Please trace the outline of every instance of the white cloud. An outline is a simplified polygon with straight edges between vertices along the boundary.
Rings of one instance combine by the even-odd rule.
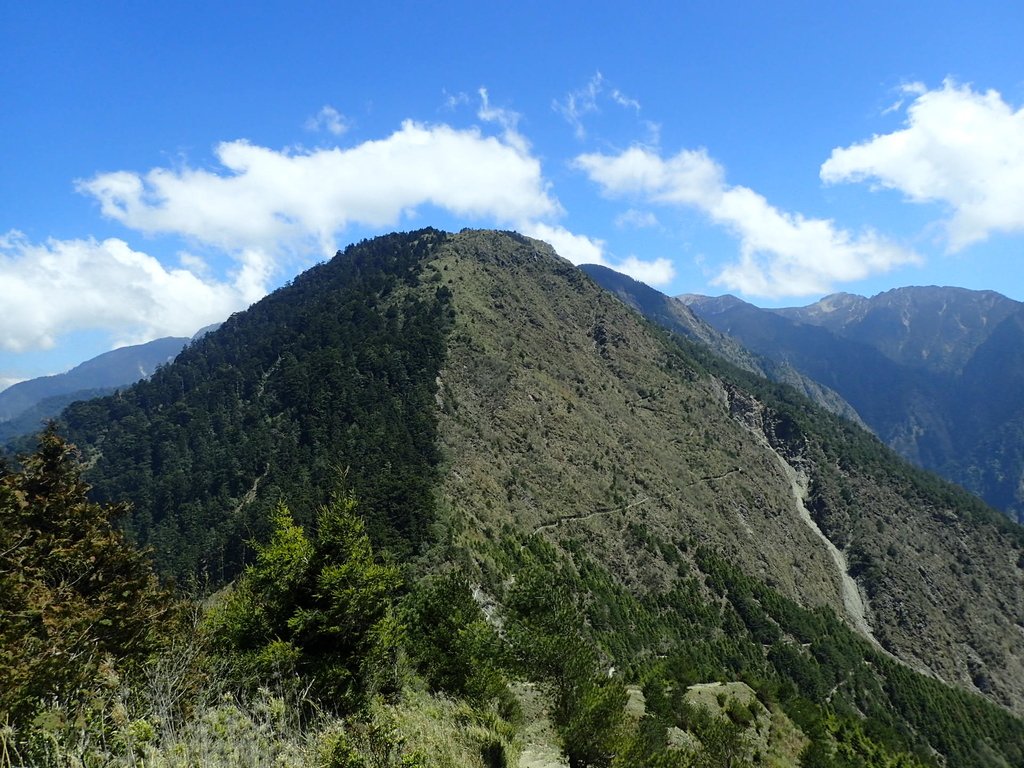
[[[618,89],[617,88],[613,88],[610,93],[610,98],[617,104],[622,107],[633,110],[637,113],[639,113],[641,108],[640,102],[636,99],[628,96]]]
[[[325,130],[336,136],[340,136],[349,130],[349,122],[347,118],[333,107],[329,105],[325,105],[315,116],[309,118],[306,122],[305,126],[307,130],[316,131]]]
[[[53,347],[62,334],[85,328],[106,330],[117,336],[117,343],[135,343],[166,335],[188,336],[204,325],[219,321],[266,293],[266,285],[258,283],[259,269],[240,270],[234,283],[205,281],[187,269],[167,269],[150,255],[133,250],[121,239],[48,241],[44,244],[31,244],[20,233],[12,232],[0,238],[0,295],[4,296],[4,322],[0,328],[0,347],[13,352]]]
[[[528,155],[530,148],[529,142],[518,131],[518,123],[521,118],[520,114],[508,109],[491,106],[487,89],[481,87],[478,91],[481,103],[477,113],[478,118],[483,121],[495,123],[503,128],[503,140],[524,155]]]
[[[477,90],[481,103],[477,113],[479,119],[488,122],[494,122],[502,126],[506,132],[515,132],[521,117],[519,113],[506,109],[493,106],[490,103],[488,90],[482,87]]]
[[[551,225],[539,222],[525,223],[521,227],[523,234],[549,243],[559,255],[576,265],[588,263],[596,263],[605,264],[604,253],[605,245],[603,241],[572,233],[564,227]]]
[[[695,151],[685,150],[666,160],[654,151],[641,147],[632,147],[617,155],[608,155],[597,153],[580,155],[574,161],[575,166],[583,170],[608,193],[619,195],[633,195],[656,202],[690,205],[706,208],[715,205],[725,190],[723,170],[702,150]]]
[[[125,329],[127,342],[169,333],[189,333],[263,297],[284,258],[333,255],[337,238],[349,225],[380,228],[415,218],[424,206],[434,206],[461,218],[514,228],[557,242],[558,250],[574,260],[602,261],[603,244],[550,223],[563,213],[526,141],[517,131],[518,114],[493,105],[481,88],[478,119],[498,125],[501,135],[489,135],[480,128],[461,129],[408,121],[388,137],[347,147],[279,151],[242,141],[223,142],[215,149],[220,168],[155,168],[147,172],[115,171],[77,182],[78,190],[97,199],[103,214],[143,234],[181,236],[199,248],[180,252],[174,269],[118,240],[51,241],[37,246],[14,234],[0,240],[0,291],[11,298],[5,306],[12,319],[2,330],[0,345],[13,351],[52,346],[61,334],[74,329]],[[234,262],[229,278],[217,277],[199,254],[224,253]]]
[[[533,223],[522,226],[524,234],[548,242],[559,255],[576,265],[585,264],[597,264],[610,268],[653,286],[666,285],[675,278],[675,270],[671,261],[664,258],[646,261],[632,255],[623,260],[617,261],[606,256],[604,241],[573,233],[561,226],[554,226],[542,223]]]
[[[98,200],[103,215],[143,234],[180,236],[197,248],[179,252],[176,267],[170,267],[116,239],[53,241],[35,245],[13,235],[0,241],[0,292],[12,298],[5,307],[15,320],[3,327],[0,345],[13,351],[50,346],[66,331],[82,329],[123,329],[121,341],[129,342],[171,333],[189,333],[263,297],[285,258],[333,255],[337,237],[348,227],[382,228],[415,218],[428,205],[459,217],[512,228],[552,242],[560,253],[576,263],[598,262],[655,283],[668,281],[673,269],[667,260],[644,262],[632,256],[619,264],[605,256],[604,242],[571,232],[555,222],[564,213],[526,139],[517,132],[518,114],[492,104],[485,89],[480,89],[479,121],[497,126],[498,136],[486,132],[487,125],[465,129],[407,121],[388,137],[347,147],[276,150],[243,141],[221,142],[214,153],[220,166],[155,168],[147,172],[115,171],[77,182],[78,190]],[[214,273],[202,256],[219,253],[228,255],[234,264],[229,277]]]
[[[315,247],[325,256],[336,250],[335,236],[351,224],[379,227],[396,225],[406,213],[428,203],[469,219],[483,219],[509,224],[557,216],[561,211],[542,175],[540,163],[518,139],[483,135],[478,129],[457,130],[445,125],[429,126],[407,120],[392,136],[350,147],[299,152],[277,151],[242,141],[224,142],[215,151],[223,170],[155,168],[144,175],[125,171],[105,173],[77,184],[79,189],[99,200],[103,214],[141,232],[178,234],[237,254],[257,249],[268,257]]]
[[[676,275],[674,265],[669,259],[661,258],[648,261],[642,260],[631,254],[624,260],[609,265],[615,270],[651,286],[660,286],[670,284]]]
[[[940,202],[950,206],[951,216],[947,223],[948,244],[955,251],[986,238],[994,232],[1024,232],[1024,108],[1015,110],[994,90],[979,92],[946,79],[941,88],[929,90],[918,82],[902,88],[904,98],[911,98],[903,128],[848,147],[834,149],[819,173],[826,183],[870,181],[882,187],[897,190],[916,203]]]
[[[722,269],[713,282],[747,294],[774,297],[828,292],[836,282],[860,279],[902,264],[916,262],[918,256],[869,231],[856,236],[825,219],[811,219],[776,209],[765,198],[747,187],[726,185],[723,169],[703,150],[684,150],[666,160],[650,149],[633,147],[617,155],[583,154],[573,162],[609,195],[630,195],[652,203],[695,208],[740,238],[740,260]]]
[[[462,106],[468,104],[470,100],[469,96],[465,92],[449,93],[446,89],[442,89],[442,95],[444,96],[443,109],[449,111],[453,111]]]

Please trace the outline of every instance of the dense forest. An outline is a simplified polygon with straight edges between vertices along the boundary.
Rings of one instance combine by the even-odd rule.
[[[0,755],[1,765],[189,765],[458,765],[451,743],[441,760],[428,734],[399,737],[395,721],[407,706],[439,718],[459,750],[472,749],[476,765],[511,765],[523,713],[513,689],[524,679],[538,685],[551,702],[550,717],[570,765],[757,765],[767,758],[750,735],[770,712],[783,712],[801,732],[795,766],[1014,766],[1024,760],[1024,732],[1018,719],[981,698],[950,688],[880,653],[826,610],[808,611],[744,574],[726,560],[692,542],[661,542],[639,525],[630,527],[634,547],[667,550],[679,563],[679,578],[670,593],[639,599],[627,592],[577,544],[566,557],[536,537],[505,536],[491,553],[518,577],[500,594],[500,622],[486,615],[457,568],[427,575],[374,551],[355,499],[336,496],[320,507],[310,528],[297,524],[283,503],[271,516],[271,534],[234,585],[205,608],[161,587],[144,559],[112,525],[123,509],[89,502],[73,450],[51,430],[19,471],[7,470],[0,480],[0,582],[4,620],[0,624],[0,706],[5,718]],[[744,681],[757,699],[723,699],[717,715],[686,700],[687,686],[714,681]],[[628,684],[643,691],[643,713],[627,710]],[[438,714],[424,702],[457,702],[463,715]],[[696,736],[690,749],[669,741],[674,729]],[[690,573],[682,555],[693,548],[701,571]],[[267,753],[257,759],[246,740],[261,738]],[[605,674],[612,659],[630,659],[625,670]]]
[[[381,238],[354,246],[334,260],[314,268],[186,349],[172,365],[159,369],[151,379],[113,396],[74,404],[62,415],[68,436],[87,452],[95,498],[104,502],[132,498],[133,510],[125,528],[136,541],[152,546],[160,572],[181,578],[201,573],[220,584],[237,574],[246,558],[245,539],[265,534],[270,508],[285,498],[302,520],[310,520],[314,510],[341,483],[364,500],[372,537],[397,552],[415,551],[430,527],[432,469],[437,462],[433,402],[434,382],[443,361],[445,330],[450,321],[446,288],[416,292],[420,263],[445,235],[428,229],[412,237]]]

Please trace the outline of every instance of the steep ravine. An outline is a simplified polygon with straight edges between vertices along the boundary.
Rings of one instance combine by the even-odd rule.
[[[844,552],[835,546],[814,520],[805,504],[809,489],[809,479],[806,473],[796,467],[774,447],[765,430],[763,405],[755,400],[751,400],[738,410],[734,410],[734,416],[755,438],[762,447],[774,457],[790,486],[795,510],[799,518],[824,546],[839,575],[840,594],[845,615],[850,624],[880,650],[884,650],[878,641],[868,620],[870,609],[866,597],[855,580],[849,573],[848,563]]]
[[[821,541],[839,572],[843,605],[847,618],[854,627],[877,647],[882,650],[868,621],[869,608],[866,597],[855,580],[849,573],[846,556],[824,533],[813,519],[805,504],[809,486],[807,474],[798,470],[769,445],[767,447],[777,458],[783,471],[790,482],[796,509],[800,518]]]

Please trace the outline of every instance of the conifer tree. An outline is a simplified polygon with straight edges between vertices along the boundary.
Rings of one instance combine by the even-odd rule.
[[[75,448],[60,437],[52,425],[41,435],[37,451],[24,459],[21,470],[0,466],[0,720],[4,714],[16,720],[32,713],[42,700],[70,704],[87,693],[103,664],[131,665],[145,658],[161,641],[161,623],[167,616],[169,603],[144,554],[130,544],[112,522],[127,509],[122,505],[100,505],[89,501]]]

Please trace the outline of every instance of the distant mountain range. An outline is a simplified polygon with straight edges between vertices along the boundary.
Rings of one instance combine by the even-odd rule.
[[[711,297],[688,295],[677,297],[707,323],[759,355],[780,364],[786,364],[842,396],[873,431],[903,456],[960,484],[1020,522],[1024,517],[1024,305],[994,292],[935,286],[898,288],[870,298],[837,293],[805,307],[761,309],[732,296]]]
[[[188,343],[217,328],[219,323],[202,328],[192,337],[165,337],[142,344],[123,347],[104,353],[84,362],[64,373],[30,379],[15,384],[0,392],[0,442],[38,430],[43,422],[56,416],[71,402],[102,396],[151,376],[158,366],[170,363]]]

